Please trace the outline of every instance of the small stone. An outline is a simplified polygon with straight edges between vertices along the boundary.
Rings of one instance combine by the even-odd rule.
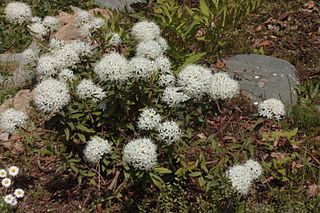
[[[255,76],[255,79],[259,79],[260,77],[259,76]]]

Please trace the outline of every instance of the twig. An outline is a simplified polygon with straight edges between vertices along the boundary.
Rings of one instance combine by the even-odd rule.
[[[116,187],[120,173],[120,171],[116,171],[116,173],[113,179],[108,188],[110,190],[115,190],[116,188]]]

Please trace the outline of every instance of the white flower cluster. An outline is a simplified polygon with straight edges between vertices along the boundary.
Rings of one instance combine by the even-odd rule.
[[[158,135],[161,140],[164,141],[167,145],[171,145],[172,143],[176,141],[181,137],[182,133],[182,132],[177,123],[173,121],[166,121],[164,122],[158,126],[157,130],[159,133]]]
[[[89,79],[83,79],[78,85],[76,89],[76,93],[81,99],[85,99],[92,98],[93,101],[96,102],[106,97],[106,95],[102,88],[96,85],[95,85],[93,81]]]
[[[159,125],[161,120],[161,116],[153,109],[152,108],[148,108],[148,109],[143,110],[138,120],[138,128],[142,130],[149,130],[156,129]]]
[[[26,124],[28,117],[24,112],[18,111],[12,108],[10,108],[3,112],[3,113],[0,118],[0,123],[1,129],[5,131],[5,132],[12,133],[16,132],[17,128],[18,128]]]
[[[151,59],[155,59],[163,54],[163,49],[157,41],[151,40],[147,40],[149,41],[144,41],[139,43],[136,48],[136,55],[142,57],[150,58]]]
[[[159,38],[160,34],[160,28],[155,23],[146,21],[142,21],[135,24],[132,28],[132,34],[136,40],[140,41],[144,41],[155,40]]]
[[[39,84],[36,87],[34,91],[34,101],[35,105],[41,112],[46,113],[55,112],[60,110],[70,102],[70,95],[66,83],[58,80],[52,79],[48,79],[43,81]]]
[[[57,18],[50,16],[46,16],[42,21],[41,18],[37,17],[32,20],[32,22],[28,27],[31,32],[32,35],[39,39],[43,39],[47,36],[49,32],[56,31],[59,29],[59,22]]]
[[[171,62],[169,58],[165,56],[161,56],[157,57],[154,61],[154,65],[158,71],[159,71],[163,74],[172,74],[171,71]]]
[[[94,73],[97,74],[101,81],[106,82],[106,81],[110,81],[114,83],[123,83],[129,79],[131,77],[132,73],[130,66],[126,58],[118,53],[114,52],[106,55],[104,57],[94,68]]]
[[[195,65],[191,64],[193,65],[189,65],[182,70],[180,72],[178,76],[178,84],[183,87],[184,90],[188,96],[198,98],[202,97],[208,90],[208,86],[209,86],[212,74],[211,75],[211,70],[199,65]]]
[[[219,73],[215,73],[210,80],[210,87],[208,93],[210,97],[214,100],[218,100],[219,99],[221,100],[230,99],[238,95],[239,91],[239,83],[236,81],[230,78],[230,77],[227,73],[223,73],[221,72]]]
[[[176,79],[174,75],[170,73],[168,74],[161,74],[158,79],[158,85],[162,87],[173,87],[175,85]]]
[[[31,49],[33,48],[29,48],[25,50],[22,53],[22,64],[25,65],[29,65],[33,67],[36,66],[37,62],[37,61],[39,58],[39,54],[40,50],[37,48]]]
[[[73,81],[76,77],[73,72],[72,70],[68,69],[63,69],[63,71],[62,69],[58,75],[58,79],[62,81]]]
[[[12,166],[6,170],[4,169],[0,169],[0,178],[3,178],[1,182],[2,186],[6,188],[9,188],[12,184],[12,180],[7,176],[9,175],[13,177],[17,176],[19,172],[19,168],[15,166]],[[5,202],[6,203],[13,206],[16,206],[18,202],[17,198],[23,198],[25,193],[23,189],[17,188],[16,190],[15,188],[13,195],[11,194],[4,196],[3,198]]]
[[[280,100],[274,99],[269,99],[264,101],[258,105],[258,109],[259,115],[269,118],[269,119],[273,117],[276,119],[279,119],[286,114],[284,105]]]
[[[117,45],[121,44],[122,41],[120,35],[117,33],[110,33],[110,38],[108,42],[108,45],[113,46],[119,46]]]
[[[48,28],[41,23],[37,22],[33,23],[29,25],[28,26],[29,30],[30,30],[32,35],[39,39],[43,39],[47,36],[49,32]]]
[[[146,138],[139,138],[141,139],[136,139],[131,141],[124,147],[123,154],[123,159],[126,163],[131,164],[134,168],[142,170],[148,170],[146,171],[153,169],[157,164],[157,147],[150,139]]]
[[[103,26],[104,22],[105,21],[101,18],[97,18],[88,12],[84,10],[78,10],[76,14],[76,24],[79,29],[81,35],[85,37],[87,37],[91,36],[91,33],[96,31]]]
[[[184,102],[190,99],[190,97],[183,92],[181,87],[172,87],[168,86],[170,87],[166,87],[163,93],[162,98],[161,100],[169,106],[172,107],[176,105]]]
[[[111,152],[111,147],[108,141],[97,136],[95,136],[89,141],[88,141],[86,146],[84,150],[84,155],[87,161],[91,163],[98,163],[102,158],[104,154],[107,154]]]
[[[30,7],[27,4],[19,2],[11,2],[5,7],[4,12],[6,18],[9,22],[14,23],[22,24],[23,22],[27,22],[31,20],[32,16],[32,12]]]
[[[232,186],[240,193],[244,195],[246,195],[249,191],[252,183],[254,179],[256,179],[263,173],[263,169],[260,164],[256,161],[252,160],[248,160],[245,164],[241,165],[236,165],[230,168],[226,173],[232,183]]]
[[[82,56],[83,57],[88,56],[92,54],[92,46],[88,43],[77,40],[73,41],[69,43],[65,43],[54,38],[50,44],[52,51],[49,53],[45,54],[40,57],[36,68],[37,74],[42,75],[47,77],[50,76],[57,75],[60,70],[66,69],[71,67],[75,67],[76,64],[80,62]]]
[[[142,57],[133,57],[129,62],[129,64],[132,70],[132,76],[137,79],[143,78],[144,79],[148,78],[154,73],[155,69],[152,61],[146,58]]]

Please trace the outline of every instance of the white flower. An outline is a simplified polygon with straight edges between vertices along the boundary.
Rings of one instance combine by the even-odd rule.
[[[212,75],[210,70],[202,66],[198,65],[189,65],[182,70],[181,70],[179,74],[178,75],[178,84],[183,87],[185,92],[190,96],[192,97],[199,98],[201,97],[207,92],[210,81]]]
[[[152,61],[146,58],[142,57],[133,57],[129,62],[129,64],[132,70],[132,74],[134,78],[138,79],[143,78],[145,79],[148,78],[154,73],[155,69]]]
[[[105,19],[95,17],[92,21],[91,23],[93,31],[95,31],[99,29],[103,26],[105,21],[103,20]]]
[[[248,193],[250,189],[252,181],[257,178],[262,174],[263,170],[263,169],[260,164],[256,161],[252,160],[248,160],[245,164],[241,165],[236,165],[230,168],[226,173],[232,183],[232,186],[240,193],[244,195]]]
[[[82,10],[78,10],[76,14],[76,18],[79,23],[86,23],[90,22],[90,21],[92,18],[88,11]]]
[[[232,187],[234,188],[240,193],[244,195],[245,195],[249,192],[251,185],[253,179],[249,169],[246,167],[242,165],[236,165],[232,167],[227,171],[227,176],[228,176],[232,183]]]
[[[42,19],[40,17],[36,16],[35,16],[31,18],[31,22],[34,23],[36,22],[41,23],[42,21]]]
[[[98,163],[102,158],[104,154],[107,154],[111,152],[111,147],[108,141],[97,136],[95,136],[89,141],[88,141],[86,146],[84,150],[84,155],[87,161],[91,163]]]
[[[158,85],[162,87],[173,87],[175,84],[176,79],[174,75],[172,74],[161,74],[158,79]]]
[[[91,36],[91,32],[97,31],[97,30],[103,26],[104,22],[105,21],[101,18],[96,18],[88,12],[83,10],[79,10],[76,14],[76,26],[79,27],[80,34],[85,37],[87,37]]]
[[[182,133],[182,132],[177,123],[173,121],[166,121],[159,125],[159,126],[157,129],[159,133],[158,135],[160,139],[169,145],[176,141],[181,137]]]
[[[69,43],[67,43],[61,48],[57,50],[52,52],[52,56],[56,59],[56,66],[54,66],[58,69],[63,69],[71,67],[75,67],[75,65],[81,61],[81,57],[83,57],[88,56],[92,54],[92,46],[88,43],[76,40]]]
[[[11,2],[5,7],[4,12],[5,16],[7,20],[13,23],[23,24],[21,23],[26,22],[27,22],[31,20],[32,16],[32,12],[30,7],[27,4],[19,2]]]
[[[131,141],[124,147],[123,152],[124,153],[123,158],[125,162],[131,164],[134,168],[142,170],[152,170],[157,164],[157,153],[156,151],[157,147],[150,139],[144,138],[139,138],[141,139],[136,139]]]
[[[9,133],[14,133],[17,129],[18,128],[26,124],[28,117],[24,112],[18,111],[12,108],[8,109],[4,112],[3,113],[0,118],[0,125],[2,130]]]
[[[59,80],[64,81],[71,81],[75,79],[76,78],[75,75],[74,75],[72,70],[68,69],[63,69],[63,71],[62,69],[58,75]]]
[[[151,130],[156,128],[160,124],[161,116],[158,114],[157,114],[155,110],[151,108],[149,108],[144,110],[143,110],[138,120],[138,128],[144,130]]]
[[[10,178],[4,178],[2,181],[2,185],[7,188],[8,187],[10,186],[12,182]]]
[[[109,81],[113,82],[122,83],[128,80],[131,76],[131,70],[128,62],[126,58],[118,53],[114,52],[115,53],[110,53],[104,56],[104,58],[95,66],[94,70],[95,74],[97,74],[101,81],[106,82],[104,81]]]
[[[163,54],[163,49],[157,41],[149,40],[151,41],[147,41],[141,42],[137,45],[136,50],[136,55],[142,57],[146,57],[151,59],[155,59]]]
[[[36,70],[38,74],[48,76],[56,75],[58,72],[58,70],[67,69],[65,68],[75,67],[75,65],[81,61],[81,57],[88,56],[92,54],[92,46],[88,43],[76,40],[69,43],[65,43],[62,41],[55,39],[51,39],[50,44],[51,49],[51,53],[45,54],[41,56],[38,62]]]
[[[218,73],[215,73],[211,79],[210,86],[208,92],[209,96],[214,100],[218,100],[219,99],[221,100],[230,99],[236,96],[239,92],[239,83],[235,80],[231,79],[227,73],[223,73],[222,72]]]
[[[117,33],[111,33],[110,36],[110,38],[108,42],[108,45],[112,46],[116,46],[120,44],[121,44],[122,41],[120,35]]]
[[[156,24],[152,22],[143,21],[135,24],[132,29],[132,34],[136,40],[141,41],[145,41],[157,39],[160,35],[160,29],[157,24]]]
[[[258,109],[259,115],[269,118],[276,117],[274,118],[279,119],[286,114],[284,105],[280,100],[274,99],[269,99],[264,101],[258,105]]]
[[[66,83],[53,79],[47,79],[38,84],[34,90],[34,102],[36,106],[40,111],[44,113],[48,113],[58,111],[60,110],[70,102],[70,97],[68,89]]]
[[[37,61],[39,58],[39,49],[35,49],[29,48],[25,50],[22,53],[22,62],[25,66],[27,64],[31,66],[35,66],[37,62]]]
[[[106,95],[102,88],[94,84],[95,83],[91,81],[93,80],[87,79],[83,79],[78,85],[76,89],[76,92],[78,96],[82,99],[92,98],[94,102],[101,100],[106,97]]]
[[[154,62],[155,66],[158,69],[156,70],[160,70],[160,72],[165,73],[170,73],[171,67],[171,62],[169,58],[165,56],[160,56],[156,58]]]
[[[253,179],[255,179],[259,177],[263,172],[263,168],[262,167],[259,163],[260,162],[255,161],[251,159],[250,159],[243,165],[248,168],[251,173]]]
[[[53,38],[51,39],[50,40],[50,45],[49,43],[50,48],[52,51],[61,49],[66,44],[65,41],[59,39]]]
[[[11,206],[16,206],[18,203],[17,199],[15,197],[12,201]]]
[[[3,198],[5,202],[6,203],[12,205],[12,204],[15,199],[16,198],[12,195],[10,194],[5,196],[3,197],[5,198]]]
[[[52,31],[57,31],[59,28],[59,20],[55,17],[51,16],[47,16],[43,19],[42,23],[43,25]]]
[[[12,166],[8,169],[9,175],[13,176],[17,176],[19,172],[19,168],[15,166]]]
[[[33,34],[36,38],[40,39],[44,39],[45,36],[49,33],[48,28],[41,23],[35,22],[37,23],[33,23],[29,25],[28,24],[29,31],[30,29],[32,36]]]
[[[163,49],[163,51],[166,51],[169,47],[168,42],[167,44],[167,40],[160,36],[157,40],[157,41],[161,46]]]
[[[24,197],[25,192],[23,192],[25,191],[19,188],[17,189],[15,189],[14,194],[17,198],[21,198]]]
[[[183,88],[175,87],[166,87],[163,93],[162,97],[162,101],[167,104],[167,105],[171,107],[178,104],[182,103],[190,99],[190,97],[183,92],[182,89]]]
[[[5,178],[7,175],[7,171],[3,169],[1,169],[0,172],[0,178]]]
[[[48,54],[44,54],[39,58],[38,63],[36,69],[37,74],[39,75],[43,75],[47,77],[50,76],[57,74],[58,67],[57,64],[59,63],[56,58],[52,55]]]

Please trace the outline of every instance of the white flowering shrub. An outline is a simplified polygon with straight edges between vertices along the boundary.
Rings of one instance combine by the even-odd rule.
[[[70,102],[70,97],[69,90],[65,82],[54,79],[48,79],[41,82],[41,83],[37,85],[34,91],[34,103],[37,109],[43,113],[58,112]]]
[[[9,108],[0,115],[0,126],[3,131],[10,133],[15,133],[19,127],[21,127],[25,125],[28,118],[27,114],[24,112],[18,111],[12,108]]]
[[[59,124],[59,132],[71,150],[76,150],[75,156],[84,160],[80,163],[70,162],[70,170],[78,175],[81,182],[83,176],[92,177],[92,171],[88,172],[88,168],[99,167],[105,175],[111,176],[115,171],[123,171],[123,179],[128,180],[133,177],[143,180],[151,180],[160,188],[163,182],[159,174],[172,172],[168,169],[162,168],[169,161],[174,162],[177,157],[175,153],[184,140],[192,135],[192,126],[197,122],[203,123],[206,114],[214,110],[210,101],[235,97],[236,92],[232,95],[223,96],[222,91],[214,97],[212,93],[214,76],[211,69],[201,65],[192,64],[194,60],[186,59],[185,65],[177,64],[176,58],[169,57],[167,51],[172,50],[165,38],[161,36],[159,27],[156,23],[145,21],[139,22],[130,28],[126,25],[114,32],[106,30],[106,26],[110,26],[109,20],[98,18],[83,10],[79,10],[75,15],[75,25],[80,31],[83,40],[64,41],[54,38],[49,39],[51,32],[59,30],[60,26],[55,17],[47,16],[42,19],[34,16],[28,26],[34,37],[44,40],[40,43],[41,51],[25,50],[26,63],[33,67],[39,82],[34,89],[33,104],[40,113],[52,115]],[[224,87],[220,90],[225,90],[226,82],[218,79],[216,83]]]
[[[270,119],[274,117],[274,118],[279,120],[280,118],[286,114],[284,105],[280,100],[274,99],[269,99],[262,102],[258,105],[258,109],[259,115]]]
[[[154,142],[147,138],[143,138],[139,139],[136,139],[129,142],[124,148],[123,153],[123,157],[124,161],[136,168],[143,170],[150,170],[154,168],[157,164],[157,147],[154,143]]]
[[[208,91],[209,96],[214,100],[221,100],[230,99],[238,95],[239,91],[239,83],[235,80],[231,79],[227,73],[223,73],[222,72],[218,73],[214,73],[212,77],[209,84]]]
[[[20,2],[10,2],[5,8],[4,13],[7,20],[13,23],[22,24],[23,22],[27,22],[31,20],[32,16],[32,12],[30,6],[24,3]]]
[[[182,86],[188,96],[197,98],[201,97],[205,94],[208,89],[211,79],[212,74],[210,70],[202,66],[198,65],[189,65],[180,72],[178,76],[178,82],[180,86]]]
[[[102,159],[103,155],[108,153],[111,151],[111,147],[108,141],[101,138],[97,136],[95,136],[90,140],[88,141],[86,146],[84,150],[84,155],[88,162],[89,161],[91,163],[97,163]]]
[[[261,165],[256,161],[250,159],[250,160],[246,161],[246,163],[242,165],[236,165],[232,167],[228,170],[226,174],[227,176],[230,180],[232,184],[233,189],[234,188],[240,193],[244,195],[248,194],[253,181],[259,177],[263,172],[263,169]]]

